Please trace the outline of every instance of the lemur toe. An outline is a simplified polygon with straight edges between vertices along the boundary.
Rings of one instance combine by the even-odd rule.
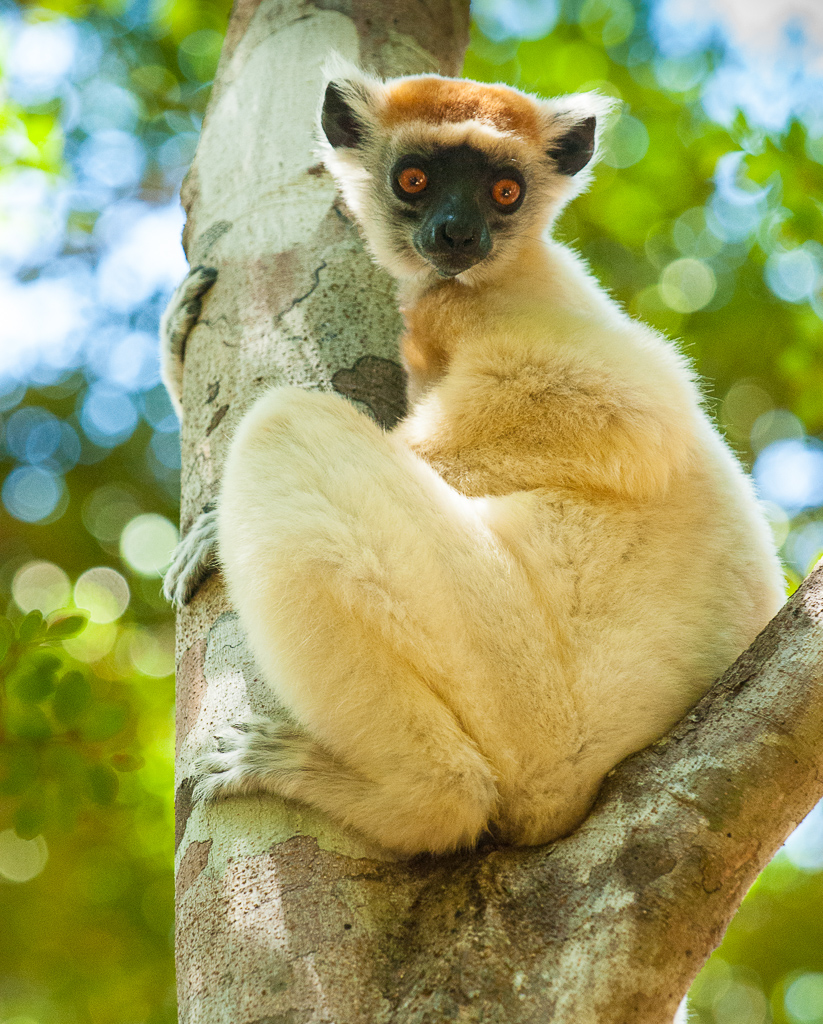
[[[227,726],[216,735],[217,749],[201,756],[196,763],[196,774],[198,781],[193,792],[193,801],[212,801],[235,795],[249,795],[257,793],[279,791],[278,781],[303,768],[314,743],[291,724],[279,723],[260,716]]]

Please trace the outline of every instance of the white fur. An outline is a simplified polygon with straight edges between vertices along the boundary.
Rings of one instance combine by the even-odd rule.
[[[690,367],[670,342],[620,311],[568,249],[526,238],[507,257],[505,273],[432,285],[415,270],[406,292],[408,344],[436,345],[446,353],[445,367],[417,375],[417,401],[406,421],[390,436],[339,397],[280,387],[260,398],[240,424],[228,455],[218,513],[220,558],[230,594],[262,673],[305,737],[253,727],[205,766],[215,772],[201,790],[212,796],[255,787],[307,800],[402,856],[471,845],[486,827],[508,842],[535,845],[565,834],[584,818],[607,771],[670,728],[763,627],[782,602],[782,577],[769,531],[748,480],[703,410]],[[330,163],[370,232],[357,181],[370,176],[351,154]],[[548,185],[546,203],[563,201]],[[405,261],[384,260],[396,273]],[[533,217],[551,220],[548,206]]]

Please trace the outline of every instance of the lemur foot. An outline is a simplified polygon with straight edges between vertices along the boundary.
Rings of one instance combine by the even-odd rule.
[[[274,721],[264,717],[256,716],[246,721],[227,726],[217,735],[218,749],[199,758],[196,764],[196,774],[200,777],[193,792],[193,800],[213,801],[233,796],[266,793],[300,798],[302,789],[312,775],[339,774],[341,766],[311,738],[292,723]]]
[[[191,270],[174,292],[160,321],[161,357],[162,376],[178,415],[181,415],[182,379],[182,370],[187,340],[201,313],[203,296],[213,285],[218,275],[217,269],[198,265]]]
[[[175,549],[171,563],[164,577],[163,592],[166,599],[179,608],[189,603],[197,590],[209,575],[217,569],[217,512],[215,508],[201,513],[188,532]]]

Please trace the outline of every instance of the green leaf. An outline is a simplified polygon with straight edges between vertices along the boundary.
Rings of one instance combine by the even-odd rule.
[[[82,729],[82,734],[84,739],[91,742],[101,742],[110,738],[122,730],[128,720],[129,710],[127,704],[103,701],[92,705],[88,713]]]
[[[21,643],[29,644],[41,641],[45,636],[46,629],[41,611],[35,609],[27,614],[18,625],[17,632],[17,636]]]
[[[111,757],[110,761],[115,770],[122,773],[126,773],[136,771],[142,768],[145,764],[145,759],[141,756],[124,753],[117,753]]]
[[[0,664],[4,660],[13,642],[15,634],[13,624],[5,616],[0,616]]]
[[[65,725],[70,726],[76,723],[86,711],[92,702],[92,693],[91,686],[81,672],[74,670],[65,674],[58,685],[52,704],[52,710],[58,721]]]
[[[62,667],[63,663],[62,659],[57,655],[47,650],[40,649],[29,654],[29,662],[37,672],[50,676],[54,676],[58,669]]]
[[[48,675],[35,670],[18,676],[15,682],[14,691],[17,697],[23,702],[34,703],[41,701],[54,691],[54,680]]]
[[[42,793],[37,793],[28,798],[18,807],[13,816],[13,822],[16,833],[21,839],[33,839],[43,831],[47,819],[45,799]]]
[[[58,613],[59,617],[51,619],[47,628],[46,639],[51,640],[61,640],[68,639],[78,636],[87,626],[89,619],[89,613],[84,610],[73,610],[70,614]]]
[[[8,713],[7,726],[9,734],[23,739],[34,740],[44,740],[52,737],[52,729],[47,717],[41,708],[33,704],[26,704]]]
[[[0,794],[9,795],[19,795],[35,782],[38,776],[39,760],[37,753],[28,743],[23,744],[6,742],[0,749]]]
[[[111,804],[115,799],[119,790],[119,780],[114,770],[106,765],[98,764],[90,767],[88,776],[92,799],[97,803],[105,806]]]
[[[16,675],[13,688],[16,696],[23,702],[34,703],[42,700],[54,691],[56,670],[63,664],[60,659],[51,654],[37,652],[37,656],[29,658],[28,663],[24,663],[23,671]]]

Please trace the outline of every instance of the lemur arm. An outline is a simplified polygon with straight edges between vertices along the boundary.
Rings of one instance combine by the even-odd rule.
[[[218,271],[213,268],[198,266],[191,270],[175,291],[161,319],[160,327],[161,375],[178,418],[182,418],[182,390],[183,364],[188,337],[198,320],[202,307],[202,297],[214,284]],[[178,607],[187,604],[203,581],[213,572],[217,564],[216,510],[207,507],[200,515],[175,550],[171,564],[165,575],[163,591],[167,599]]]

